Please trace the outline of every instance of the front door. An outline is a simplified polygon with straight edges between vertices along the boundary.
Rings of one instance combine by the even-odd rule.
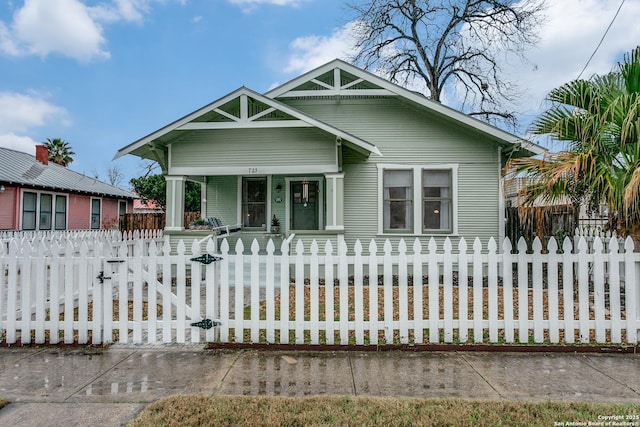
[[[319,181],[290,181],[291,213],[290,225],[289,229],[294,230],[318,230],[319,226],[320,214],[319,209],[320,205],[319,200]]]

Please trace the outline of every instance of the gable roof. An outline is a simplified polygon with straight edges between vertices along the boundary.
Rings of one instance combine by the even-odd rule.
[[[368,154],[372,153],[382,155],[375,145],[319,120],[274,99],[266,97],[245,87],[241,87],[225,96],[175,121],[152,133],[120,149],[113,158],[116,159],[126,154],[135,154],[145,158],[153,150],[155,142],[166,143],[178,137],[180,132],[208,129],[261,128],[286,127],[314,127],[341,139],[343,143],[357,150]]]
[[[272,99],[296,97],[361,96],[393,96],[400,97],[441,116],[455,121],[473,131],[480,132],[515,151],[524,151],[525,155],[544,154],[547,150],[540,146],[496,127],[480,120],[427,98],[420,94],[407,89],[341,60],[336,59],[267,92],[265,96]]]
[[[6,148],[0,147],[0,183],[10,185],[16,185],[64,192],[83,193],[100,196],[111,196],[119,198],[134,199],[137,195],[51,162],[45,165],[36,160],[35,156],[22,152]]]

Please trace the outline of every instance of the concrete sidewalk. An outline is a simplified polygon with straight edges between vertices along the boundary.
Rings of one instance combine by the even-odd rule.
[[[466,399],[537,401],[640,402],[640,354],[630,354],[423,352],[296,352],[274,351],[215,351],[187,346],[160,346],[156,348],[62,349],[55,348],[35,349],[0,348],[0,397],[12,403],[0,411],[0,426],[121,426],[131,420],[150,402],[175,394],[308,396],[315,395],[400,396],[423,398],[456,397]]]

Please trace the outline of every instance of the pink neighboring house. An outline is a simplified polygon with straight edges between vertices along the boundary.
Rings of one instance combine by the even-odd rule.
[[[40,144],[36,149],[36,156],[18,151],[0,147],[0,230],[41,230],[46,231],[69,230],[108,229],[118,226],[118,219],[121,214],[133,212],[133,203],[137,195],[48,161],[48,149]]]
[[[140,199],[135,199],[133,202],[133,213],[161,213],[163,212],[162,208],[158,206],[154,200],[148,200],[145,202]]]

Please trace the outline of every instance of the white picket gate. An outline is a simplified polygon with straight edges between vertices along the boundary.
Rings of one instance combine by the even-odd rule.
[[[162,245],[138,239],[131,249],[125,241],[115,244],[82,242],[78,250],[71,242],[31,245],[30,241],[14,239],[0,249],[0,344],[33,343],[180,343],[193,342],[370,345],[443,343],[597,343],[637,345],[640,326],[640,254],[633,252],[633,242],[628,238],[621,249],[617,239],[608,240],[606,252],[601,238],[595,236],[592,251],[582,238],[574,251],[570,239],[565,239],[561,249],[552,238],[545,252],[537,239],[529,254],[522,238],[514,252],[506,239],[499,251],[493,238],[485,248],[477,238],[469,248],[464,238],[455,246],[447,239],[440,249],[432,239],[425,249],[417,238],[409,248],[403,239],[394,249],[390,242],[370,241],[366,250],[358,240],[350,251],[344,243],[335,249],[330,242],[314,242],[306,249],[300,240],[292,248],[284,241],[278,253],[272,240],[262,249],[255,240],[247,252],[240,239],[232,252],[224,239],[218,251],[212,238],[205,245],[194,241],[188,249],[183,241],[172,255],[167,241]],[[220,260],[206,264],[194,259],[204,253],[216,255]]]

